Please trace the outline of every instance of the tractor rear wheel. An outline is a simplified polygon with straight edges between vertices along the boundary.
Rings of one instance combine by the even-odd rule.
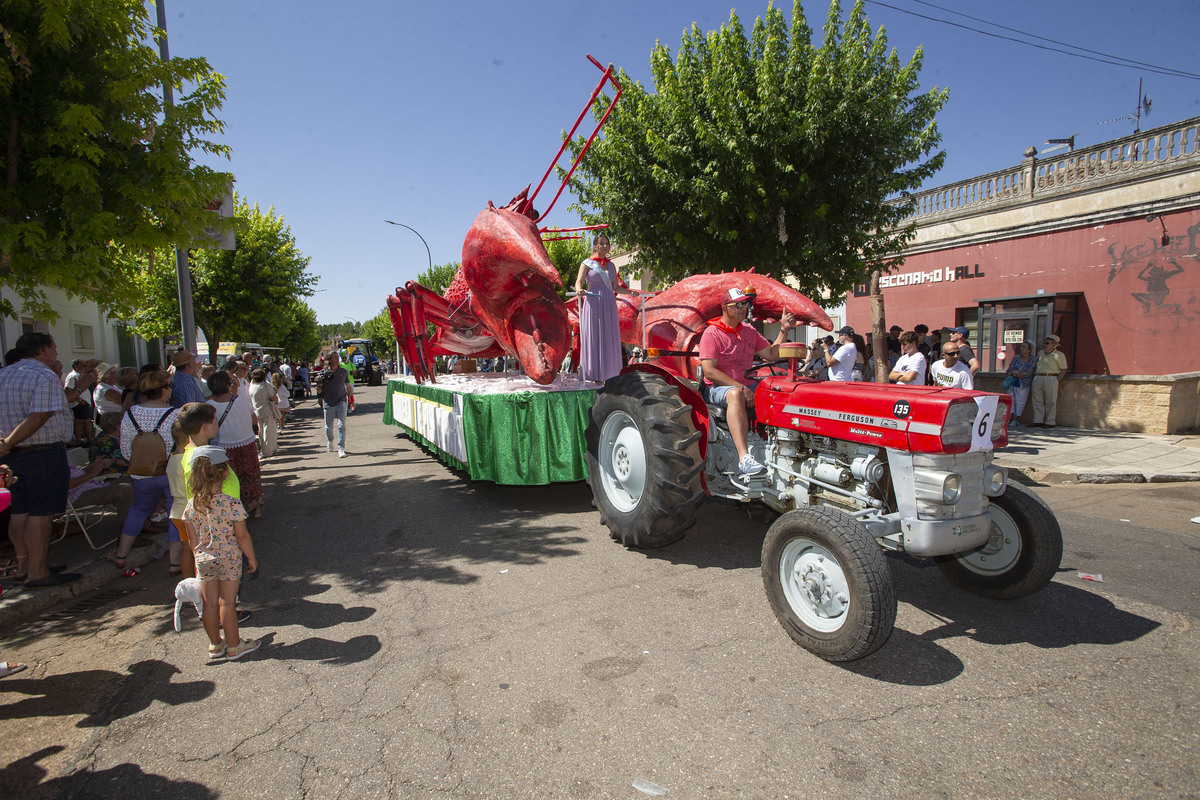
[[[586,460],[594,504],[613,538],[631,547],[661,547],[679,540],[696,523],[698,507],[705,498],[701,478],[704,464],[699,451],[700,434],[690,421],[691,407],[681,397],[679,389],[660,376],[643,372],[628,372],[608,380],[594,402],[586,435],[588,447]]]

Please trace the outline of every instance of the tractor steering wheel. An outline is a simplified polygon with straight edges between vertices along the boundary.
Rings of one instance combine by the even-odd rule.
[[[770,368],[771,371],[769,377],[778,377],[785,376],[789,373],[786,368],[790,359],[783,358],[761,363],[753,366],[744,372],[744,378],[749,381],[759,380],[763,377],[756,374],[760,370]],[[785,367],[781,370],[777,368]]]

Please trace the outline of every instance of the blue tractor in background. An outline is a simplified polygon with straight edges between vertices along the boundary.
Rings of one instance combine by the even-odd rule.
[[[342,340],[341,349],[346,353],[345,360],[347,365],[352,367],[355,384],[365,383],[374,386],[383,385],[383,368],[375,353],[370,339],[360,338]]]

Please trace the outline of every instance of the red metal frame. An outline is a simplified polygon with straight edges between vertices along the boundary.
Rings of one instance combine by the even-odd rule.
[[[613,66],[605,68],[589,53],[587,57],[603,74],[573,126],[566,136],[546,172],[536,188],[522,206],[526,208],[533,208],[534,201],[568,144],[572,139],[579,126],[607,82],[611,82],[617,91],[583,148],[575,158],[552,201],[542,214],[534,222],[541,222],[551,211],[584,155],[590,147],[623,92],[622,88],[612,76]]]

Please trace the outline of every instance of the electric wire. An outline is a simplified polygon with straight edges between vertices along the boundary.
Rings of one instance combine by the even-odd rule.
[[[1096,55],[1115,59],[1126,62],[1131,65],[1154,69],[1161,69],[1176,73],[1179,77],[1200,78],[1200,74],[1193,73],[1143,62],[1052,39],[961,12],[935,4],[926,0],[910,0],[912,2],[969,19],[978,22],[1042,41]]]
[[[1191,73],[1171,68],[1146,65],[1116,56],[1101,54],[1105,57],[1098,57],[1080,52],[1074,52],[1062,48],[1076,46],[1060,43],[1062,47],[1054,47],[980,29],[967,25],[932,16],[896,6],[880,0],[864,0],[865,2],[884,7],[909,15],[987,36],[1073,57],[1130,69],[1137,69],[1167,76],[1195,80],[1200,80],[1200,74]],[[1023,35],[1030,36],[1035,35],[1019,32]],[[1081,50],[1085,48],[1075,48]]]

